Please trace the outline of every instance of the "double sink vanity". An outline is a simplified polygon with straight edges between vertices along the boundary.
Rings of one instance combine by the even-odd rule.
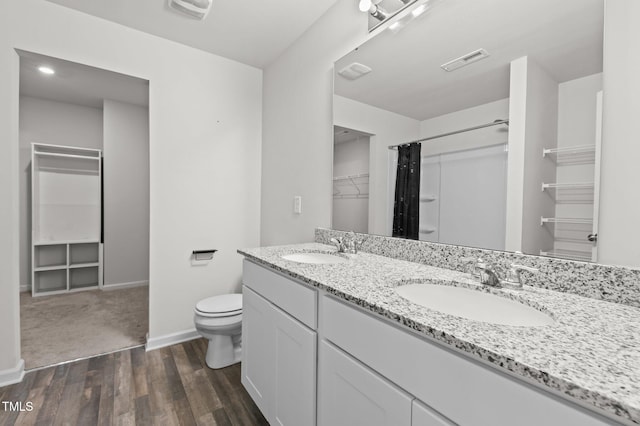
[[[328,241],[339,231],[317,230],[315,243],[239,250],[244,257],[243,282],[244,297],[242,383],[270,423],[288,425],[537,425],[640,424],[640,311],[632,302],[627,304],[601,300],[572,292],[551,290],[540,284],[554,265],[565,278],[572,276],[566,271],[581,265],[557,260],[542,266],[542,274],[528,281],[524,273],[522,289],[500,288],[481,284],[471,268],[450,266],[471,252],[451,252],[451,246],[378,237],[370,239],[358,254],[339,253]],[[431,262],[402,260],[417,247],[432,251]],[[432,265],[437,258],[450,259],[440,267]],[[611,274],[612,280],[624,275],[624,271]],[[586,271],[581,279],[590,279]]]

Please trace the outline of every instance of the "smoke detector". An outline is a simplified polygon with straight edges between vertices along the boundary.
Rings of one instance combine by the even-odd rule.
[[[343,77],[349,80],[354,80],[363,76],[367,74],[373,70],[369,67],[360,63],[354,62],[337,72]]]
[[[211,8],[213,0],[168,0],[169,6],[174,10],[181,13],[197,19],[203,20],[208,14]]]
[[[441,65],[441,68],[449,72],[465,66],[490,56],[486,50],[481,48],[453,60]]]

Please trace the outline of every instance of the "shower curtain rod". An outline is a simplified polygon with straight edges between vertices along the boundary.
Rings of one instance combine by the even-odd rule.
[[[414,143],[419,143],[443,137],[466,132],[496,125],[504,124],[508,125],[510,120],[496,120],[490,123],[480,125],[442,134],[408,142],[388,146],[388,149],[393,150],[397,149],[397,147]]]

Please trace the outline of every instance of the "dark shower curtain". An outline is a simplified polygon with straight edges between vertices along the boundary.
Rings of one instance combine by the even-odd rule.
[[[421,146],[418,142],[407,145],[398,146],[398,161],[396,179],[393,226],[393,237],[398,237],[418,240],[419,236],[419,202],[420,186]]]

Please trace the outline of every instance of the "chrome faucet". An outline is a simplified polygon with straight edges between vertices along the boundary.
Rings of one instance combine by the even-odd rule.
[[[358,241],[356,235],[354,231],[350,231],[348,235],[349,235],[350,239],[347,243],[347,253],[356,254],[358,253],[358,246],[360,245],[360,241]]]
[[[515,289],[523,289],[523,284],[521,280],[521,272],[526,271],[530,273],[538,273],[539,269],[511,263],[506,279],[503,281],[504,285],[510,288]]]
[[[479,272],[480,282],[481,284],[498,288],[523,289],[523,284],[521,280],[521,272],[526,271],[532,273],[536,273],[540,271],[538,269],[512,263],[505,279],[501,279],[492,265],[488,264],[479,258],[475,264],[475,269]]]
[[[356,235],[354,231],[350,231],[348,234],[342,237],[335,237],[330,239],[330,242],[335,245],[339,253],[344,253],[357,254],[358,250],[358,247],[362,241],[358,241]]]
[[[479,273],[480,284],[496,287],[501,287],[501,280],[495,271],[493,266],[488,264],[481,259],[479,259],[475,265],[475,268]]]
[[[330,242],[336,246],[338,252],[340,253],[344,253],[346,249],[346,247],[343,241],[343,238],[335,237],[330,239]]]

